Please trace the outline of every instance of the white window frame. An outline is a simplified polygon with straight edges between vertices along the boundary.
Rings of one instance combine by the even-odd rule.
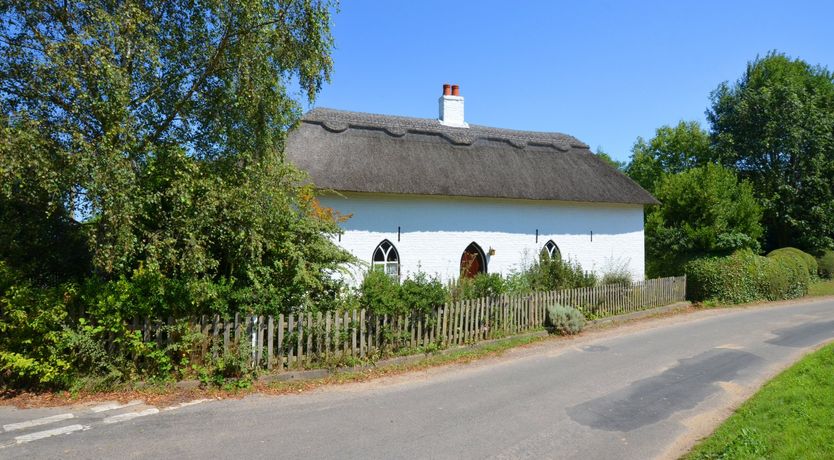
[[[394,245],[389,240],[385,239],[377,245],[372,254],[371,263],[373,270],[381,270],[388,275],[398,280],[400,276],[400,259],[398,251]],[[381,261],[376,260],[378,251],[382,257]],[[393,260],[389,260],[390,256],[393,256]],[[383,245],[387,244],[387,248]]]
[[[558,246],[553,240],[549,240],[543,245],[542,251],[546,254],[552,259],[556,258],[561,259],[561,252]]]

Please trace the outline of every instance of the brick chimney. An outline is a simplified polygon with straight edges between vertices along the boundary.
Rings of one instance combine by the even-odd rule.
[[[444,125],[453,127],[468,128],[468,124],[464,120],[464,99],[460,94],[459,85],[443,84],[443,93],[439,100],[439,122]]]

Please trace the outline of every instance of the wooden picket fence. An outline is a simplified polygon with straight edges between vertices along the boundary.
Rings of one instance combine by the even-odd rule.
[[[397,354],[464,345],[545,328],[547,305],[557,303],[578,308],[591,318],[600,318],[654,308],[685,300],[685,277],[671,277],[643,281],[629,285],[609,285],[521,295],[509,295],[460,301],[447,304],[427,314],[397,315],[374,315],[364,309],[347,311],[305,312],[274,316],[237,316],[227,321],[218,316],[190,321],[189,327],[210,340],[201,352],[217,354],[219,348],[225,352],[243,347],[252,354],[252,365],[276,371],[340,365]],[[171,341],[164,323],[144,320],[133,325],[147,341]]]

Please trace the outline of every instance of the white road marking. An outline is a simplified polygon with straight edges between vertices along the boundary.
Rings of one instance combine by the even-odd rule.
[[[121,414],[109,417],[103,419],[103,423],[108,424],[120,422],[130,420],[135,418],[159,413],[159,409],[155,408],[151,408],[138,412],[134,412]]]
[[[16,423],[3,425],[3,428],[6,432],[19,430],[33,427],[69,419],[74,418],[73,413],[66,413],[47,417]]]
[[[20,444],[25,443],[49,437],[71,433],[77,431],[89,429],[89,426],[85,426],[78,424],[64,427],[42,431],[15,437],[15,443]]]
[[[125,408],[137,405],[143,402],[140,400],[135,400],[124,404],[116,403],[118,402],[109,403],[93,407],[90,410],[95,413]]]
[[[193,401],[185,402],[176,405],[167,407],[162,409],[164,411],[168,411],[178,409],[185,407],[194,405],[209,401],[211,400],[209,399],[198,399]]]

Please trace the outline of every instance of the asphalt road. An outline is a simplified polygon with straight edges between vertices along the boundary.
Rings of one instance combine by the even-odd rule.
[[[550,341],[494,359],[287,396],[255,396],[240,400],[209,401],[170,408],[153,408],[139,403],[126,407],[108,405],[18,411],[0,407],[0,458],[422,458],[525,458],[640,459],[678,456],[773,375],[822,343],[834,339],[834,301],[829,299],[767,307],[699,312],[668,318],[651,320],[607,330],[587,332],[577,339]]]

